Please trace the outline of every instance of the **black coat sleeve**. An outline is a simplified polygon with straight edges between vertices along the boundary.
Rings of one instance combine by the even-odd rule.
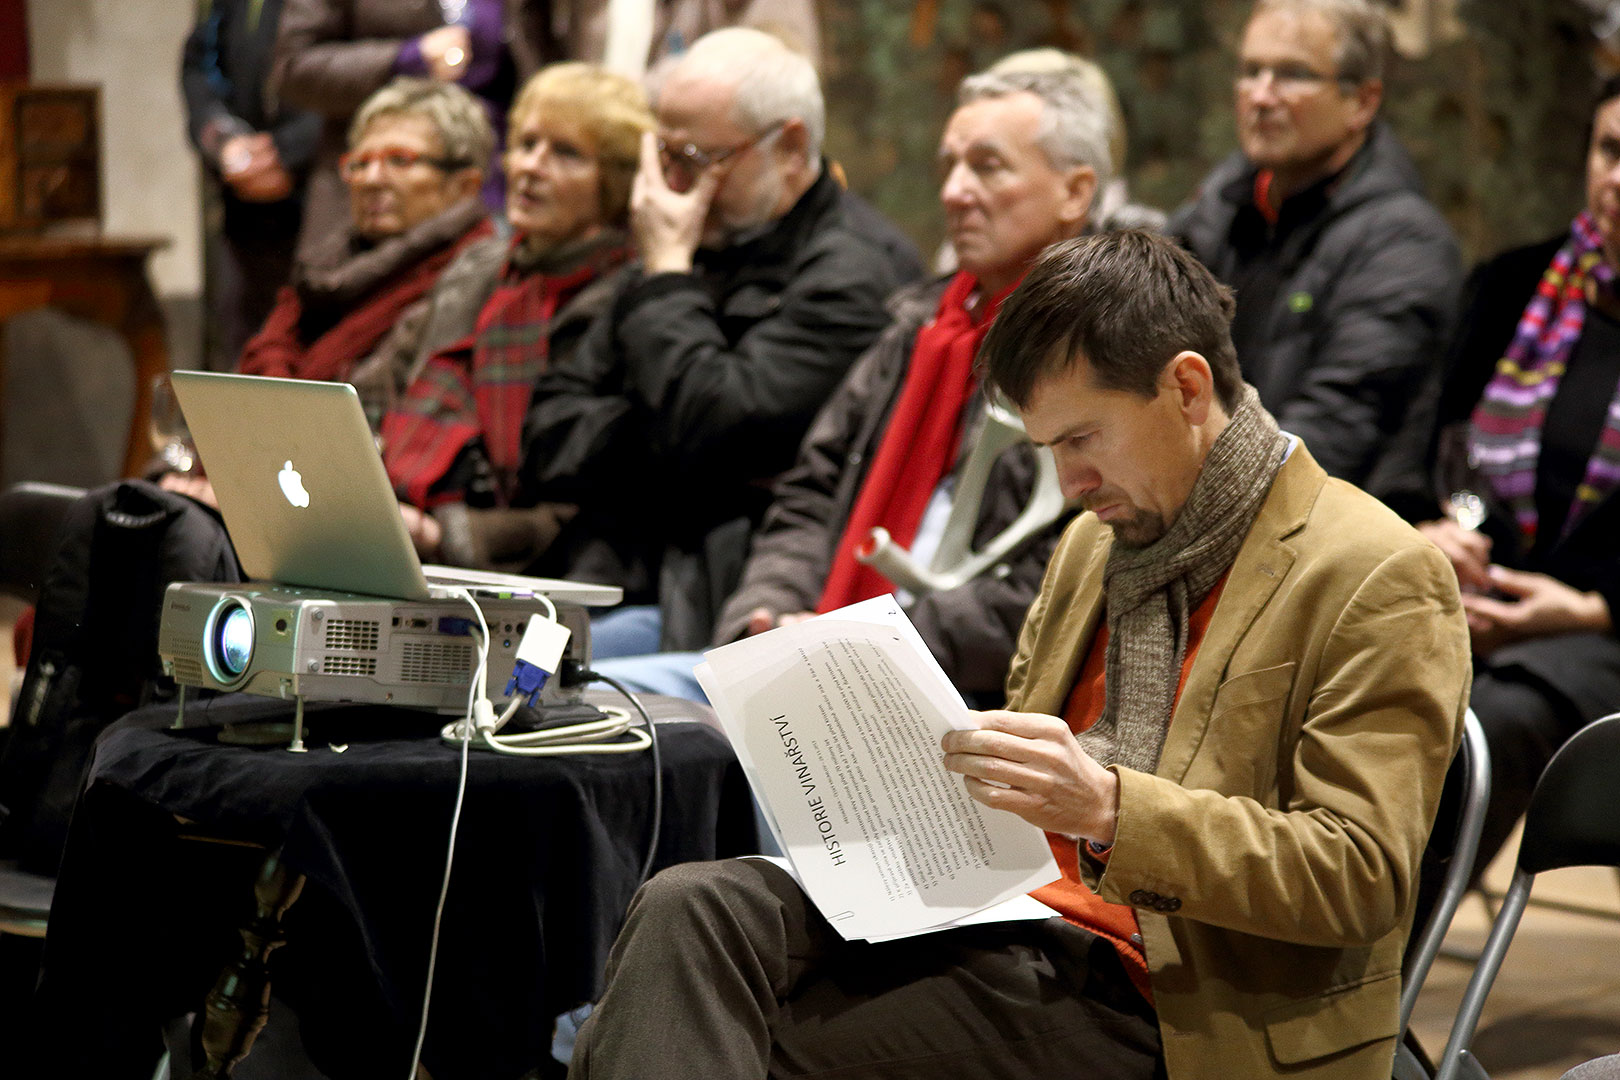
[[[724,488],[772,477],[787,468],[810,421],[853,362],[888,321],[882,302],[895,283],[886,267],[873,264],[855,244],[814,243],[779,294],[745,288],[724,299],[724,309],[693,274],[663,274],[630,277],[607,320],[595,328],[573,363],[560,365],[539,380],[526,427],[527,483],[537,498],[578,502],[597,492],[634,489],[655,475],[666,483]],[[747,324],[747,328],[728,336],[726,325]]]
[[[187,131],[191,142],[209,166],[217,170],[219,145],[224,139],[207,137],[210,127],[221,135],[228,133],[251,133],[252,127],[232,114],[210,69],[209,37],[218,33],[219,19],[218,13],[211,13],[195,25],[183,44],[181,59],[181,88],[187,115]]]
[[[1434,365],[1455,317],[1461,273],[1456,243],[1437,216],[1429,227],[1407,215],[1385,214],[1374,220],[1339,269],[1330,308],[1323,316],[1323,329],[1297,388],[1277,412],[1278,425],[1305,440],[1317,462],[1330,474],[1362,485]]]
[[[718,645],[743,637],[748,614],[760,607],[778,615],[814,609],[824,587],[835,549],[847,520],[849,498],[871,465],[861,436],[875,427],[881,414],[890,410],[898,383],[894,367],[910,349],[911,336],[904,328],[892,326],[854,367],[811,424],[794,465],[777,482],[772,503],[756,536],[739,585],[724,604],[713,637]]]

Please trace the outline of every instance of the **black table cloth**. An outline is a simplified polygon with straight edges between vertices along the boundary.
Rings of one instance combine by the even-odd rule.
[[[314,1063],[334,1078],[403,1075],[417,1025],[459,765],[459,750],[435,737],[445,718],[371,706],[310,706],[308,752],[219,744],[219,725],[291,716],[286,703],[234,696],[188,705],[187,722],[208,727],[171,732],[172,705],[138,711],[108,730],[99,743],[71,829],[52,912],[40,998],[39,1049],[58,1075],[149,1077],[160,1023],[197,1007],[224,962],[241,946],[235,931],[253,910],[252,878],[265,853],[253,847],[188,840],[187,832],[275,848],[309,882],[286,918],[287,944],[271,958],[275,990],[299,1015],[304,1041]],[[516,1080],[547,1055],[553,1016],[599,994],[601,971],[645,858],[650,825],[651,754],[518,759],[474,750],[443,927],[424,1062],[437,1080]],[[654,698],[662,755],[663,819],[654,867],[756,851],[755,824],[745,782],[728,746],[696,705]]]

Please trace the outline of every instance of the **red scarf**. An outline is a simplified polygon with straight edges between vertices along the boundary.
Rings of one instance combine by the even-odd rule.
[[[305,305],[293,286],[281,287],[274,307],[263,327],[247,342],[237,365],[240,373],[328,381],[346,381],[356,363],[370,355],[393,328],[404,310],[427,295],[449,263],[467,246],[493,233],[487,220],[480,220],[476,227],[380,284],[338,321],[312,341],[303,341],[300,325]]]
[[[1270,195],[1275,176],[1273,170],[1258,170],[1255,176],[1253,193],[1254,205],[1268,223],[1275,226],[1280,218],[1280,207],[1274,207],[1271,202]]]
[[[433,492],[470,439],[481,436],[503,500],[511,496],[522,457],[522,427],[537,378],[548,369],[551,323],[558,310],[588,283],[628,256],[622,247],[603,251],[571,271],[553,275],[519,272],[508,266],[499,285],[482,308],[473,334],[435,354],[406,390],[400,405],[385,416],[382,427],[385,463],[394,486],[405,500],[421,508],[460,497],[460,492]]]
[[[961,414],[977,386],[973,366],[980,344],[998,308],[1017,282],[986,302],[970,307],[968,302],[978,289],[977,279],[960,271],[945,290],[933,320],[919,331],[901,391],[838,544],[817,610],[824,612],[892,591],[895,586],[873,568],[855,561],[855,551],[866,544],[873,527],[884,526],[897,545],[910,547],[935,490],[954,465],[961,433]]]

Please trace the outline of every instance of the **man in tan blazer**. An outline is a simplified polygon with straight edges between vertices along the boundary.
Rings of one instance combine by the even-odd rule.
[[[578,1075],[925,1077],[1297,1077],[1372,1080],[1390,1075],[1403,945],[1412,917],[1419,861],[1459,733],[1468,684],[1468,641],[1454,576],[1440,553],[1369,496],[1326,475],[1297,439],[1280,432],[1238,373],[1230,338],[1231,296],[1187,253],[1159,236],[1118,231],[1054,246],[1007,301],[980,352],[987,379],[1018,405],[1032,440],[1053,449],[1066,494],[1086,507],[1055,552],[1009,674],[1009,709],[980,714],[980,730],[947,734],[944,762],[980,801],[1044,828],[1065,878],[1036,892],[1064,918],[966,928],[886,944],[844,943],[781,872],[754,861],[675,868],[640,893],[610,963],[608,988],[573,1060]]]

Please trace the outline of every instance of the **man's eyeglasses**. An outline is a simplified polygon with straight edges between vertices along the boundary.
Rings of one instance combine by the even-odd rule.
[[[1359,80],[1343,75],[1325,74],[1299,63],[1285,63],[1270,65],[1253,62],[1243,62],[1240,67],[1235,83],[1239,89],[1249,92],[1256,90],[1269,78],[1271,85],[1277,93],[1285,96],[1302,94],[1324,84],[1337,83],[1346,88],[1354,87]]]
[[[732,147],[719,150],[705,150],[692,143],[673,144],[659,136],[656,144],[665,178],[674,190],[683,191],[689,189],[703,171],[767,140],[785,125],[786,120],[778,120],[745,141]]]
[[[424,163],[446,172],[467,166],[467,162],[458,159],[432,156],[404,147],[386,147],[364,152],[347,152],[338,159],[339,172],[347,180],[357,180],[364,176],[369,167],[374,164],[378,165],[384,173],[393,174],[402,173],[418,163]]]

